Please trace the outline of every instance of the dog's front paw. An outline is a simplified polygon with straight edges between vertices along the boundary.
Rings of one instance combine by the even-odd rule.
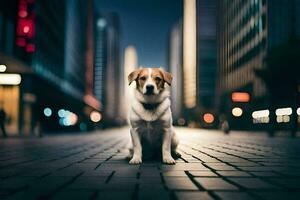
[[[163,163],[172,165],[176,163],[174,159],[173,160],[172,156],[168,156],[163,158]]]
[[[141,164],[142,162],[142,161],[141,157],[134,156],[129,162],[129,164]]]

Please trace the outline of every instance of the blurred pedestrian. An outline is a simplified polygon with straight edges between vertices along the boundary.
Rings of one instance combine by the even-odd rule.
[[[220,117],[220,127],[222,131],[226,134],[229,134],[230,130],[230,128],[229,123],[225,114],[222,114]]]
[[[2,132],[3,137],[5,138],[7,137],[5,127],[6,118],[6,114],[3,108],[1,106],[0,109],[0,128]]]
[[[230,130],[229,124],[227,120],[224,120],[221,125],[221,127],[222,131],[226,134],[229,134]]]

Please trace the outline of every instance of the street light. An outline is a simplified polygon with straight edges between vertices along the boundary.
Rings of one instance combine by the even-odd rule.
[[[20,74],[0,74],[0,85],[19,85],[21,82],[21,78]]]
[[[276,109],[275,113],[276,113],[277,116],[287,115],[291,115],[292,113],[292,108],[288,107],[289,108],[280,108]]]
[[[95,123],[100,121],[102,118],[101,114],[97,111],[92,111],[90,114],[90,118],[92,122],[96,122]]]
[[[203,116],[204,123],[205,122],[209,124],[213,123],[214,121],[214,116],[210,113],[205,113]]]
[[[7,68],[6,65],[2,65],[4,64],[0,65],[0,72],[5,72]]]
[[[243,110],[241,108],[237,107],[236,107],[232,109],[232,115],[236,117],[240,117],[243,113]]]

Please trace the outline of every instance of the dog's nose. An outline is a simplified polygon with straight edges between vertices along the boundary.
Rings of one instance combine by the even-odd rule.
[[[154,90],[154,86],[152,85],[148,85],[147,84],[146,89],[148,92],[152,92]]]

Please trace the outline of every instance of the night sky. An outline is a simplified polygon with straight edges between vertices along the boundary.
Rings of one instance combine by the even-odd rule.
[[[182,0],[95,0],[95,7],[98,12],[115,12],[119,14],[121,26],[121,63],[123,63],[124,57],[124,49],[130,44],[135,46],[138,54],[138,64],[144,66],[150,67],[157,66],[167,67],[168,37],[168,36],[173,25],[182,18]]]

